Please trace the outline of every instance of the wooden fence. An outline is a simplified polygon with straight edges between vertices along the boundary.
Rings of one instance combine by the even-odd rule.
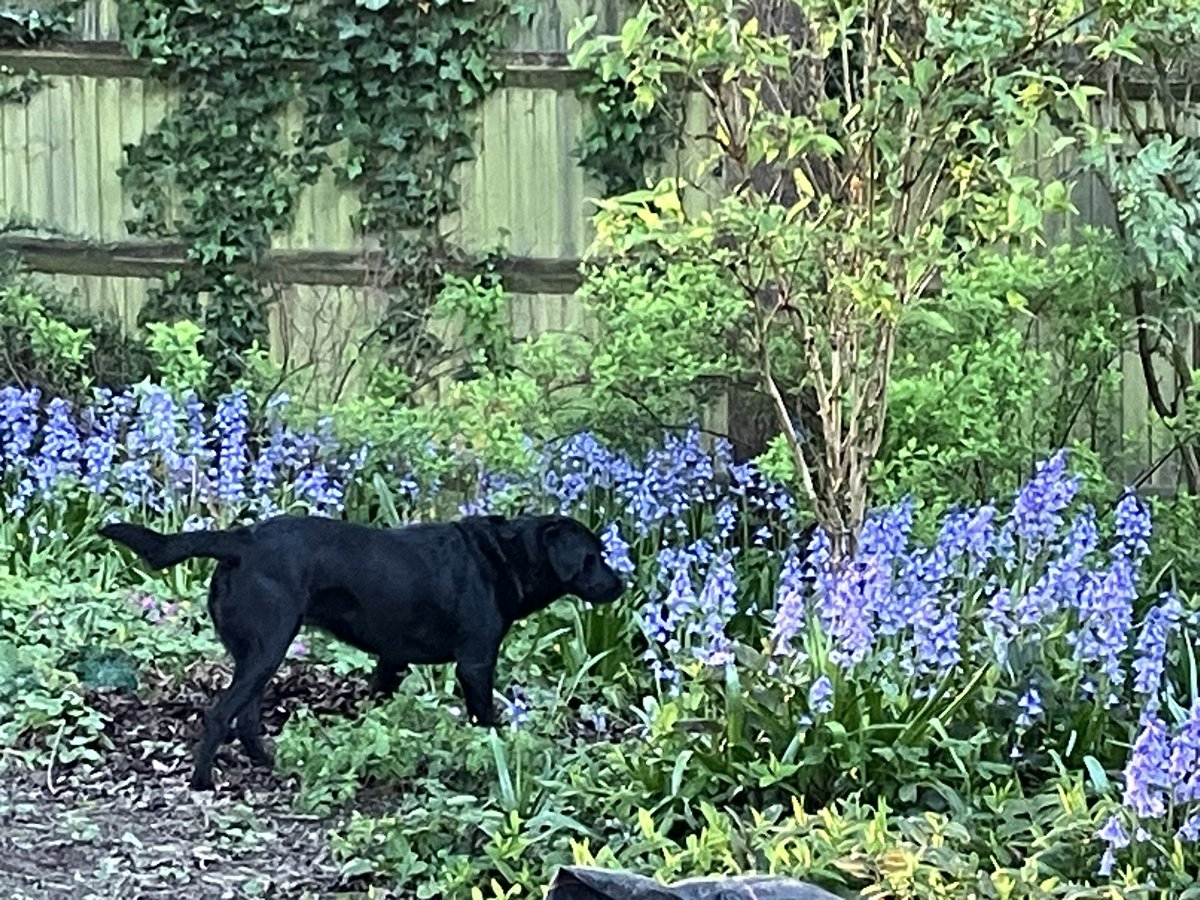
[[[66,287],[77,288],[86,306],[133,321],[150,284],[176,262],[179,249],[131,241],[123,223],[135,212],[116,175],[124,144],[137,142],[165,113],[169,99],[163,87],[142,78],[142,65],[130,59],[118,41],[117,0],[88,0],[78,18],[78,42],[51,50],[0,49],[0,63],[21,72],[33,67],[51,80],[25,107],[11,103],[0,106],[0,217],[27,217],[99,246],[85,247],[73,240],[31,239],[21,245],[32,268],[55,274]],[[475,160],[461,167],[462,209],[448,225],[466,248],[503,246],[514,259],[506,278],[515,295],[514,323],[525,332],[569,325],[578,317],[568,299],[578,283],[577,262],[589,239],[585,199],[598,192],[573,159],[582,117],[573,90],[576,76],[565,63],[566,34],[578,17],[594,12],[611,25],[618,4],[604,0],[563,0],[542,5],[531,26],[515,36],[505,60],[506,84],[483,106]],[[301,196],[292,232],[276,239],[274,247],[285,252],[279,275],[289,285],[278,311],[278,340],[311,339],[312,315],[337,306],[343,322],[346,310],[371,308],[361,295],[362,272],[350,219],[356,201],[327,175]]]
[[[119,42],[115,0],[88,0],[79,16],[74,41],[49,49],[21,50],[0,47],[0,63],[21,72],[34,68],[50,79],[26,106],[0,103],[0,220],[21,217],[43,222],[69,237],[27,237],[18,242],[30,268],[50,274],[64,287],[76,291],[87,308],[133,322],[150,286],[180,260],[180,247],[131,241],[123,222],[135,213],[117,175],[125,144],[134,143],[163,116],[170,99],[162,87],[142,78],[142,66],[130,59]],[[512,258],[505,279],[513,294],[512,321],[519,335],[585,326],[582,312],[571,296],[578,285],[577,263],[590,238],[588,198],[601,193],[574,158],[583,118],[573,90],[578,76],[565,65],[566,35],[582,15],[597,14],[601,30],[620,30],[621,0],[544,0],[530,27],[514,34],[504,61],[506,83],[482,107],[475,160],[461,167],[462,208],[449,224],[464,247],[504,247]],[[349,223],[356,201],[328,175],[302,195],[292,232],[276,239],[274,261],[282,288],[271,321],[274,349],[294,360],[334,354],[378,313],[378,301],[363,286],[361,250]],[[1130,478],[1156,463],[1170,440],[1162,427],[1148,424],[1146,389],[1136,356],[1125,354],[1121,423],[1131,451]],[[1083,177],[1073,193],[1080,220],[1105,223],[1113,218],[1107,199],[1095,183]],[[1169,461],[1147,483],[1152,490],[1171,490],[1178,477],[1177,465]],[[1192,359],[1200,347],[1189,328],[1181,333]],[[1063,221],[1059,229],[1068,233],[1076,223]],[[1030,159],[1042,158],[1035,141]],[[724,417],[715,410],[714,426]]]

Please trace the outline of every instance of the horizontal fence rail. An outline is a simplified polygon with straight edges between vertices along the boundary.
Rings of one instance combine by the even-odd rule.
[[[169,242],[129,241],[107,243],[58,237],[27,236],[19,233],[0,234],[0,252],[19,253],[28,268],[45,274],[129,278],[161,278],[170,271],[189,268],[185,245]],[[266,280],[281,284],[363,287],[375,283],[373,277],[384,271],[386,265],[383,255],[377,251],[352,252],[311,249],[272,250],[256,269]],[[572,260],[502,257],[493,264],[508,291],[515,293],[554,294],[572,294],[580,287],[579,262]],[[449,260],[446,267],[457,274],[468,275],[475,270]]]

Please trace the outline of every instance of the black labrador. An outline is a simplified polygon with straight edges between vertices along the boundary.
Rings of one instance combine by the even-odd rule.
[[[482,726],[494,726],[493,683],[500,644],[513,623],[570,594],[598,605],[615,601],[623,591],[623,582],[604,560],[603,546],[596,534],[574,519],[561,516],[471,516],[452,523],[422,523],[400,528],[378,528],[319,517],[278,516],[251,526],[222,531],[192,531],[166,535],[138,525],[114,522],[99,533],[132,549],[150,568],[163,569],[197,556],[219,561],[209,585],[208,608],[220,640],[236,662],[232,683],[207,712],[190,784],[194,790],[211,790],[214,756],[236,717],[237,736],[253,763],[268,766],[273,763],[259,736],[262,695],[302,625],[313,625],[378,658],[371,688],[384,696],[393,692],[411,664],[454,663],[469,716]]]

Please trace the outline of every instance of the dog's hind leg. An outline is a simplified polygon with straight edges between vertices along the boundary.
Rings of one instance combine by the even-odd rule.
[[[238,739],[250,760],[256,765],[269,768],[273,765],[272,756],[262,743],[261,726],[261,713],[265,690],[266,682],[264,681],[262,690],[250,698],[236,715],[236,731]]]
[[[300,623],[296,621],[294,630],[289,633],[277,633],[272,639],[257,646],[254,656],[242,656],[236,659],[233,679],[229,687],[205,714],[203,734],[196,756],[191,783],[192,790],[209,790],[213,789],[212,770],[216,753],[234,718],[252,702],[260,703],[265,687],[283,660]],[[245,744],[247,728],[253,727],[255,731],[251,746],[256,746],[266,755],[257,732],[259,716],[257,709],[245,722],[239,720],[238,734]],[[255,753],[247,747],[253,759]]]
[[[236,733],[251,759],[258,764],[271,762],[259,735],[261,701],[267,684],[282,662],[291,643],[300,628],[300,620],[284,612],[293,606],[281,597],[282,586],[272,581],[241,575],[236,567],[221,563],[214,574],[209,591],[209,609],[220,640],[234,659],[235,667],[232,683],[205,714],[203,734],[196,755],[191,785],[196,791],[213,788],[212,769],[217,750],[237,718]]]

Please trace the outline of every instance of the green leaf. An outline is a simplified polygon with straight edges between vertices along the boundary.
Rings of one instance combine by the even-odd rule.
[[[1056,179],[1045,185],[1044,192],[1044,198],[1045,202],[1053,207],[1059,207],[1065,204],[1067,197],[1067,186],[1061,181]]]
[[[1096,789],[1103,794],[1108,794],[1112,788],[1106,772],[1098,760],[1093,755],[1087,755],[1083,757],[1083,762]]]
[[[688,762],[694,754],[694,750],[686,749],[679,756],[676,760],[672,770],[671,783],[671,796],[678,797],[681,792]]]
[[[626,20],[621,30],[620,43],[621,52],[628,57],[645,37],[650,23],[650,14],[644,9],[635,16]]]
[[[361,857],[355,857],[346,863],[341,867],[340,874],[344,877],[348,878],[375,872],[375,865],[373,861],[369,859]]]
[[[567,40],[567,44],[568,48],[575,48],[579,41],[593,29],[598,19],[597,14],[590,14],[579,19],[571,28],[568,33]]]
[[[926,57],[920,57],[913,65],[913,85],[920,94],[926,94],[937,72],[936,66],[932,58]]]
[[[372,11],[378,11],[389,5],[392,0],[355,0],[356,6],[363,7]]]
[[[336,18],[335,23],[338,28],[338,39],[342,41],[346,41],[352,38],[362,38],[370,36],[372,30],[369,25],[359,22],[350,16],[344,14]]]

